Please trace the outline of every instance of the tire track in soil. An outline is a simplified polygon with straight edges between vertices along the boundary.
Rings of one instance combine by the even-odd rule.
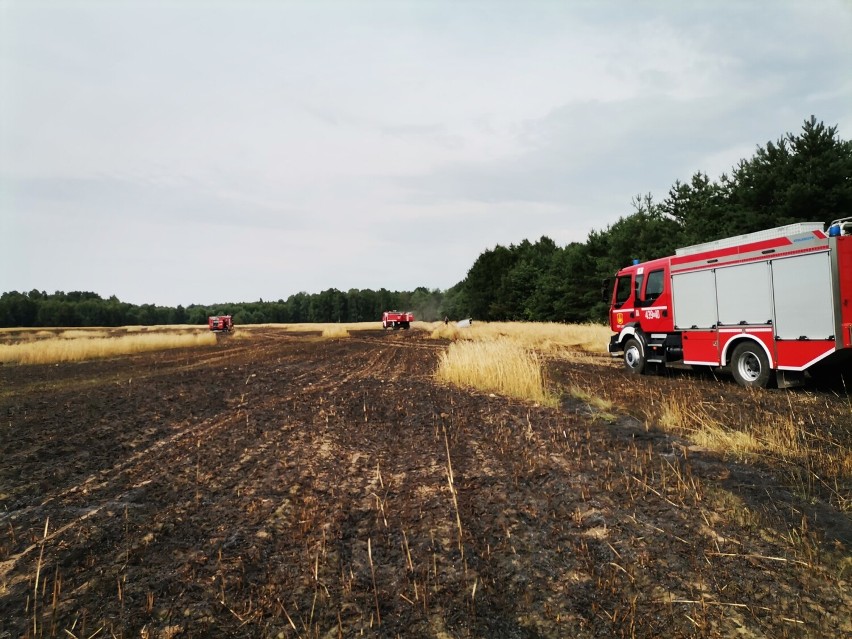
[[[648,440],[650,450],[620,432],[591,425],[583,413],[552,411],[437,385],[428,379],[442,344],[433,345],[410,335],[319,341],[270,335],[231,359],[226,354],[208,366],[226,397],[202,423],[174,422],[153,432],[164,438],[112,461],[86,496],[79,490],[52,497],[45,509],[72,524],[45,542],[45,559],[63,571],[65,582],[59,617],[70,624],[76,612],[87,609],[93,623],[129,635],[216,634],[240,637],[293,635],[290,619],[300,635],[354,636],[362,631],[372,636],[604,636],[625,630],[610,615],[630,611],[630,596],[664,586],[689,597],[689,573],[740,600],[751,601],[739,585],[757,577],[747,561],[731,566],[708,562],[701,549],[717,544],[667,498],[676,498],[657,480],[645,478],[661,496],[640,487],[627,475],[645,464],[660,466],[659,454],[671,452],[663,436]],[[665,605],[649,604],[633,616],[638,636],[711,636]],[[10,571],[16,580],[0,602],[0,624],[25,632],[21,617],[10,613],[30,592],[36,552],[32,550]],[[689,613],[720,632],[740,626],[778,635],[772,620],[712,608]],[[446,468],[443,427],[447,433],[462,524],[462,560]],[[789,594],[805,573],[773,572],[773,587]],[[149,402],[129,407],[126,419],[133,424],[165,395],[157,386]],[[684,549],[674,534],[694,540],[699,561],[683,564]],[[714,521],[715,531],[754,543],[740,527]],[[811,630],[824,627],[811,603],[805,603]],[[37,548],[43,524],[33,517],[28,535]],[[187,379],[189,396],[204,383],[200,374]],[[121,607],[116,600],[116,581],[125,583]],[[375,627],[372,616],[380,608],[383,624]],[[146,614],[146,592],[153,596],[153,609]]]
[[[159,467],[166,466],[175,454],[170,448],[179,446],[194,437],[210,439],[216,436],[217,432],[241,423],[240,412],[249,404],[243,399],[236,407],[236,414],[184,427],[121,460],[78,483],[46,496],[37,504],[0,514],[0,526],[12,521],[22,527],[33,528],[47,519],[55,526],[49,534],[9,556],[0,565],[0,584],[18,563],[46,543],[53,541],[110,507],[132,502],[134,492],[152,483],[157,477]],[[323,377],[322,383],[308,383],[301,395],[316,396],[356,380],[387,373],[393,378],[398,374],[393,365],[400,360],[400,351],[413,347],[411,343],[391,343],[385,348],[370,352],[365,360],[358,354],[342,361]],[[187,354],[168,352],[160,355],[157,370],[134,374],[136,380],[149,380],[155,377],[169,377],[179,371],[192,370],[254,354],[264,346],[240,345],[225,353],[205,354],[186,365]],[[255,464],[272,443],[268,441],[244,451],[243,462],[227,472],[238,476],[240,468]],[[75,509],[83,512],[69,520],[61,516],[73,503],[61,503],[76,496],[89,505]],[[262,411],[280,400],[269,395],[265,400],[252,399],[252,411]],[[293,382],[296,387],[316,374],[310,370],[294,375]],[[370,347],[375,346],[375,339],[354,340]],[[127,482],[120,483],[121,476],[127,476]],[[130,488],[119,489],[132,481]],[[248,422],[249,414],[247,410],[244,418]],[[299,337],[288,335],[291,341]],[[107,385],[113,380],[102,380]]]
[[[351,526],[358,527],[372,520],[373,500],[378,489],[373,481],[362,496],[356,488],[353,494],[334,495],[335,487],[343,480],[337,467],[337,460],[348,456],[353,443],[341,444],[338,432],[327,425],[335,419],[344,424],[361,417],[356,405],[362,401],[363,394],[360,382],[371,377],[375,372],[393,368],[397,359],[381,352],[364,359],[360,351],[351,356],[361,363],[359,368],[346,366],[349,355],[333,360],[331,374],[323,376],[327,382],[300,389],[294,384],[300,402],[315,402],[319,397],[321,406],[311,424],[298,422],[298,413],[293,411],[298,427],[277,430],[272,436],[279,438],[285,433],[292,438],[287,443],[292,450],[315,451],[310,460],[282,455],[276,442],[274,457],[276,461],[270,465],[266,454],[272,445],[263,445],[244,452],[241,464],[254,472],[228,488],[230,493],[250,502],[252,513],[236,530],[208,530],[209,542],[220,544],[226,557],[237,547],[252,555],[260,552],[258,539],[278,539],[283,536],[304,537],[307,531],[315,528],[324,531],[336,528],[334,523],[339,521],[344,539],[352,535]],[[339,556],[337,565],[341,570],[328,577],[328,587],[338,594],[348,587],[340,575],[345,567],[363,579],[366,569],[361,546],[364,536],[324,553],[328,561]],[[322,525],[314,526],[310,505],[329,498],[335,505],[331,513],[326,512]],[[360,452],[351,456],[349,473],[370,475]],[[288,574],[274,574],[274,581],[300,590],[302,586]],[[305,554],[290,554],[282,562],[292,565],[304,565]],[[324,544],[324,538],[306,542],[312,549]],[[282,494],[280,480],[287,477],[288,492]],[[354,610],[354,604],[343,603],[341,610]],[[263,593],[255,592],[253,598],[261,601]],[[322,428],[323,417],[326,427]]]
[[[51,521],[56,527],[46,537],[41,536],[37,544],[30,544],[0,563],[0,580],[4,579],[17,563],[43,544],[63,535],[99,513],[107,507],[130,502],[135,491],[150,484],[156,477],[159,467],[166,465],[170,447],[179,446],[183,441],[200,435],[211,436],[240,420],[238,404],[237,414],[186,425],[167,425],[168,430],[177,430],[110,466],[101,470],[82,481],[44,496],[39,502],[22,508],[0,513],[0,525],[10,524],[33,528],[38,522]],[[155,370],[135,371],[130,379],[146,381],[157,378],[167,378],[183,371],[188,371],[250,355],[258,348],[249,344],[236,346],[225,353],[201,354],[190,364],[185,363],[193,352],[170,351],[154,354],[157,360]],[[111,386],[115,383],[113,379],[95,377],[83,382],[84,386],[106,385]],[[145,354],[117,361],[132,365],[145,360]],[[69,520],[64,520],[62,514],[69,509],[83,512]],[[83,506],[74,503],[74,498],[89,505]],[[126,483],[119,482],[123,475],[127,477]],[[121,488],[131,483],[130,488]]]

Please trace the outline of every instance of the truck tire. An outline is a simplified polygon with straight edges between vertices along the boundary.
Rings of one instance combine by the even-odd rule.
[[[736,381],[743,386],[764,388],[768,387],[773,375],[768,358],[762,347],[753,341],[748,340],[740,343],[734,348],[730,362],[731,371]]]
[[[644,373],[646,369],[646,362],[643,344],[637,338],[630,338],[625,342],[624,349],[624,360],[625,370],[630,373],[639,375]]]

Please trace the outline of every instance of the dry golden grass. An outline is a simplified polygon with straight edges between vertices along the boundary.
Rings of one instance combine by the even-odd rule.
[[[608,326],[601,324],[572,324],[521,322],[475,322],[470,327],[458,328],[453,322],[446,326],[441,323],[430,324],[433,339],[488,341],[500,338],[505,338],[542,353],[557,354],[565,350],[580,350],[596,353],[606,353],[609,340],[612,333]]]
[[[659,424],[665,430],[688,436],[691,441],[698,446],[742,458],[758,453],[764,447],[753,435],[745,431],[726,428],[710,414],[709,410],[700,404],[694,405],[678,397],[671,396],[664,398],[659,410]]]
[[[759,428],[766,435],[763,439],[750,429],[734,429],[726,427],[711,414],[711,409],[699,403],[691,403],[687,399],[676,396],[670,396],[663,399],[659,414],[659,423],[665,430],[686,435],[698,446],[724,453],[743,459],[768,451],[785,449],[795,455],[800,447],[795,433],[784,427],[783,423],[774,422],[771,428]],[[785,420],[789,426],[789,420]]]
[[[451,344],[447,350],[440,355],[436,376],[439,380],[461,386],[473,387],[481,390],[490,391],[511,397],[533,401],[543,405],[554,406],[558,403],[557,398],[548,391],[542,365],[538,354],[512,340],[506,339],[499,339],[491,341],[462,341]]]
[[[382,329],[382,324],[380,319],[375,321],[363,322],[329,323],[268,323],[240,326],[240,328],[248,330],[256,329],[273,328],[289,332],[318,332],[323,333],[332,327],[337,327],[342,328],[349,332]],[[425,330],[430,331],[440,323],[436,322],[428,322],[416,321],[411,324],[411,330]]]
[[[713,408],[691,400],[685,395],[666,397],[659,407],[657,418],[659,425],[665,430],[685,436],[697,446],[745,461],[762,460],[782,467],[802,470],[801,482],[817,481],[830,491],[834,492],[832,484],[835,479],[845,481],[852,477],[852,452],[840,442],[827,439],[825,434],[811,431],[793,415],[756,414],[744,422],[729,426],[714,417]],[[842,510],[852,509],[852,504],[842,498],[838,491],[837,496]],[[800,486],[806,493],[808,487]]]
[[[4,327],[0,329],[0,334],[7,333],[33,333],[47,330],[43,328],[33,327]]]
[[[454,324],[444,325],[442,322],[440,325],[434,328],[430,328],[430,337],[433,339],[446,339],[452,341],[459,340],[461,331],[467,329],[459,329]]]
[[[441,322],[426,323],[421,327],[430,331],[430,338],[449,340],[453,342],[440,361],[437,377],[442,380],[462,386],[474,387],[553,406],[559,402],[546,388],[542,356],[574,357],[579,353],[605,353],[611,332],[607,326],[599,324],[571,325],[552,323],[512,322],[495,322],[487,323],[474,321],[471,326],[459,328],[454,322],[446,325]],[[593,406],[603,418],[612,418],[610,403]],[[574,388],[580,398],[590,402],[597,399]]]
[[[590,390],[573,384],[568,390],[569,395],[585,403],[600,417],[608,421],[614,421],[618,418],[612,412],[614,408],[614,402],[596,395]]]
[[[241,328],[250,330],[254,328],[274,328],[289,332],[323,332],[332,327],[338,327],[347,331],[374,330],[381,328],[381,321],[373,322],[330,323],[270,323],[241,326]]]
[[[206,331],[190,333],[151,333],[113,337],[84,337],[72,338],[56,337],[33,342],[14,344],[0,344],[0,362],[5,363],[34,364],[43,364],[85,360],[117,356],[156,350],[212,345],[216,344],[216,335]]]
[[[58,334],[58,337],[65,339],[78,339],[85,338],[89,339],[94,338],[105,338],[109,336],[109,334],[106,330],[92,329],[67,329],[69,330],[64,330]]]
[[[112,329],[122,331],[128,334],[136,333],[157,332],[195,332],[201,330],[207,330],[207,325],[182,324],[182,325],[175,324],[173,325],[145,325],[147,326],[137,325],[125,326],[118,329]]]
[[[0,344],[18,344],[59,338],[69,340],[100,338],[112,338],[127,335],[157,333],[179,334],[194,333],[208,330],[205,325],[157,325],[153,326],[94,327],[73,328],[65,327],[37,328],[0,328]]]
[[[322,337],[330,339],[341,338],[346,338],[350,336],[349,332],[344,325],[339,325],[335,324],[333,325],[329,325],[324,328],[322,332]]]
[[[41,328],[37,329],[33,328],[19,328],[0,328],[0,343],[19,343],[35,341],[48,338],[56,337],[57,332]]]

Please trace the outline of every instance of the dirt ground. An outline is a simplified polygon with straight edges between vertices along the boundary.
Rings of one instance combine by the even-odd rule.
[[[0,366],[0,638],[13,637],[507,637],[838,637],[852,634],[852,521],[817,491],[804,498],[768,469],[727,461],[653,428],[646,407],[685,383],[678,376],[632,379],[604,355],[552,363],[551,380],[563,387],[604,388],[619,400],[616,418],[605,419],[577,399],[566,398],[558,410],[440,385],[431,378],[443,343],[420,331],[360,332],[340,341],[257,328],[250,339],[223,338],[217,346],[62,365]],[[767,411],[806,419],[835,438],[848,436],[852,417],[849,395],[830,390],[748,391],[726,379],[690,378],[718,411]],[[849,495],[851,486],[833,486],[832,493]]]

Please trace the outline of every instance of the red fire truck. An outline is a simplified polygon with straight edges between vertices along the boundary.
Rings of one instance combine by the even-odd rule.
[[[414,315],[410,312],[403,312],[393,310],[383,312],[382,323],[383,329],[391,328],[395,330],[402,328],[403,329],[409,329],[412,322],[414,322]]]
[[[208,321],[209,329],[214,332],[231,332],[234,330],[234,326],[232,316],[228,315],[221,316],[209,316]]]
[[[821,223],[800,223],[680,249],[672,256],[635,264],[618,271],[609,299],[612,336],[608,351],[615,356],[622,355],[627,371],[638,374],[672,364],[699,367],[726,367],[741,385],[763,387],[776,383],[785,388],[802,382],[805,370],[836,364],[847,366],[852,362],[852,217],[833,222],[826,233]]]

